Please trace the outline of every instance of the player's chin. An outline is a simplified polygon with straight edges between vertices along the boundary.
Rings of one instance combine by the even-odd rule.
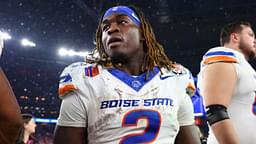
[[[117,50],[123,48],[123,43],[121,42],[115,42],[111,43],[107,45],[109,50]]]
[[[127,55],[125,53],[118,51],[113,51],[111,57],[110,55],[112,63],[116,64],[121,63],[125,63],[127,60],[126,61],[127,57],[126,59]]]

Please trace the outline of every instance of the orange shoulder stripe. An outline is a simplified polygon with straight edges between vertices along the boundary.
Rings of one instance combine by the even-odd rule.
[[[204,60],[203,64],[209,64],[215,62],[224,62],[235,63],[238,61],[236,59],[228,56],[215,56],[213,57],[209,57]]]
[[[190,82],[187,87],[188,88],[194,91],[196,90],[195,85]]]
[[[66,92],[67,93],[68,92],[76,89],[75,85],[71,84],[66,84],[68,85],[64,85],[64,86],[59,88],[58,91],[59,96],[64,96]]]

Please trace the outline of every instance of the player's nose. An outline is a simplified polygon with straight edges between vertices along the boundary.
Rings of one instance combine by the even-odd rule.
[[[114,23],[111,23],[109,29],[108,30],[108,34],[111,35],[113,33],[121,31],[120,30],[120,29],[117,23],[116,22],[112,22]]]

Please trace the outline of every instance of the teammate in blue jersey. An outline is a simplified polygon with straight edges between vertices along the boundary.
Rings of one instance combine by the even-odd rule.
[[[223,27],[220,38],[221,42],[221,47],[216,47],[209,50],[206,53],[203,57],[201,64],[201,69],[199,75],[198,84],[201,93],[204,98],[208,122],[211,127],[208,139],[208,144],[249,144],[256,143],[256,136],[255,132],[256,126],[256,116],[253,110],[255,103],[256,81],[256,72],[247,61],[256,57],[256,45],[255,34],[249,22],[234,22],[236,23],[231,23]]]
[[[96,47],[90,57],[87,57],[87,63],[75,63],[65,68],[60,77],[59,94],[62,101],[61,107],[54,138],[54,144],[150,144],[199,144],[200,142],[194,123],[193,110],[192,103],[188,95],[186,90],[192,87],[191,81],[192,77],[188,70],[180,65],[176,64],[167,57],[162,46],[157,41],[150,25],[143,15],[141,11],[132,7],[122,6],[117,6],[109,9],[104,13],[100,21],[96,34]]]

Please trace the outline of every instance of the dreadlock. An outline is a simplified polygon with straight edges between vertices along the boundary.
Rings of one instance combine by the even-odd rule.
[[[170,60],[165,53],[163,46],[156,40],[152,27],[148,21],[145,17],[142,11],[137,8],[133,6],[129,6],[129,8],[133,9],[139,17],[139,18],[141,22],[141,28],[143,35],[145,39],[144,44],[143,43],[145,54],[146,52],[144,59],[145,65],[142,65],[141,68],[142,71],[146,71],[148,76],[148,72],[154,68],[156,66],[160,67],[158,68],[163,68],[163,67],[169,70],[170,70],[175,67],[174,66],[175,62]],[[113,66],[118,67],[118,65],[114,65],[104,50],[104,48],[101,40],[102,34],[101,24],[102,22],[102,16],[99,23],[96,33],[96,46],[93,51],[91,55],[98,54],[98,57],[97,57],[95,62],[102,65],[107,67],[111,67]]]

